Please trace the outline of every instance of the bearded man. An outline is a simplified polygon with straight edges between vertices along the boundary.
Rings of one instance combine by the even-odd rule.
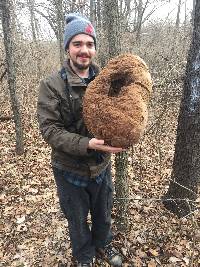
[[[88,19],[78,14],[68,14],[66,17],[66,24],[64,36],[64,47],[69,59],[64,63],[63,68],[57,73],[52,75],[41,81],[39,91],[37,111],[40,130],[44,139],[52,148],[51,162],[55,179],[61,209],[68,221],[68,225],[73,257],[75,258],[78,266],[92,266],[96,255],[103,255],[112,266],[121,266],[122,260],[120,256],[111,244],[113,236],[111,230],[111,214],[113,190],[113,186],[111,174],[111,164],[110,157],[111,153],[117,153],[123,151],[123,149],[106,145],[103,140],[98,140],[89,133],[84,123],[82,112],[82,99],[89,83],[98,75],[99,69],[93,62],[96,52],[96,36],[94,28]],[[90,211],[92,227],[89,227],[87,219]]]

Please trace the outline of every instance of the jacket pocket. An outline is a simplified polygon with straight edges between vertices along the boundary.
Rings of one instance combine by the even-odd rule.
[[[68,104],[68,100],[64,99],[62,99],[60,106],[60,110],[62,119],[64,123],[64,125],[66,128],[70,127],[73,123],[74,121],[73,114],[70,109]]]

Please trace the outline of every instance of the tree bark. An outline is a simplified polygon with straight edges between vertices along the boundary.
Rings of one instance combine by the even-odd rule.
[[[76,11],[75,7],[76,3],[76,0],[72,0],[71,3],[71,7],[70,12],[72,12],[72,13]]]
[[[128,156],[126,152],[122,152],[115,157],[115,183],[116,199],[118,199],[116,206],[117,211],[116,212],[116,224],[119,231],[125,231],[128,227],[128,215],[127,217],[128,203],[129,189],[127,180],[128,178],[127,168],[128,162]],[[111,58],[116,56],[120,54],[121,50],[120,37],[120,29],[118,5],[118,0],[103,0],[104,16],[104,27],[107,31],[106,30],[106,35],[108,42],[108,57]]]
[[[63,39],[64,23],[63,6],[63,1],[61,0],[53,0],[52,3],[54,5],[55,9],[56,17],[56,21],[58,37],[59,52],[60,58],[60,62],[61,66],[63,65],[64,57]]]
[[[143,4],[142,0],[139,0],[137,6],[137,13],[136,28],[136,40],[138,44],[140,43],[141,31],[142,21],[144,12],[143,8]]]
[[[30,20],[31,24],[32,36],[33,41],[36,42],[37,40],[36,32],[35,21],[34,6],[34,0],[27,0],[28,7],[30,14]]]
[[[16,139],[16,153],[20,155],[24,153],[23,135],[23,131],[21,119],[20,108],[19,102],[16,93],[16,84],[15,69],[14,54],[14,50],[13,33],[12,29],[11,20],[10,10],[12,9],[12,5],[10,1],[6,0],[2,0],[1,4],[2,16],[2,26],[4,38],[4,43],[6,55],[7,72],[9,91],[10,91],[11,103],[14,121],[15,125]]]
[[[97,2],[97,6],[96,10],[97,8],[96,14],[97,12],[97,21],[96,26],[97,24],[97,28],[100,32],[102,26],[102,22],[101,17],[102,17],[101,10],[100,0],[98,1]]]
[[[176,20],[176,24],[175,25],[176,29],[178,29],[180,24],[180,14],[181,4],[181,0],[179,0],[177,12]]]
[[[118,1],[116,0],[104,0],[103,2],[104,10],[103,8],[104,16],[104,29],[106,29],[106,35],[108,42],[108,50],[109,58],[111,58],[115,56],[120,54],[121,50],[120,37],[120,26],[118,8]]]
[[[191,13],[192,17],[191,15],[192,25],[194,25],[195,9],[196,3],[196,1],[199,1],[197,0],[193,0],[193,4],[192,15]]]
[[[128,156],[127,152],[122,152],[118,154],[117,154],[115,158],[115,172],[116,170],[115,178],[115,188],[117,201],[116,208],[116,223],[118,230],[125,232],[128,228],[129,224],[128,216],[129,202],[129,191],[128,170]]]
[[[127,31],[128,26],[128,22],[131,12],[131,0],[120,0],[119,3],[119,16],[121,24],[121,29],[123,29],[123,31]]]
[[[92,26],[93,24],[96,29],[95,16],[95,1],[94,0],[90,0],[90,20],[92,24]]]
[[[181,103],[179,116],[178,120],[177,135],[173,165],[172,180],[165,198],[183,199],[185,200],[163,201],[166,208],[178,215],[180,217],[186,216],[195,209],[194,201],[196,200],[198,191],[198,186],[200,179],[200,102],[200,75],[199,77],[200,69],[200,0],[197,0],[195,10],[193,34],[192,40],[188,56],[185,78],[183,95]]]

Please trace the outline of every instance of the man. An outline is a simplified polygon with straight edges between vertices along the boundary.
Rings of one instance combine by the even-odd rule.
[[[64,46],[65,50],[68,55],[68,59],[61,71],[49,77],[41,82],[37,110],[40,129],[45,141],[51,145],[52,149],[52,165],[58,193],[61,208],[68,221],[68,224],[73,256],[76,260],[79,266],[91,266],[96,254],[105,256],[111,265],[116,266],[121,266],[122,261],[116,250],[111,245],[112,238],[111,227],[111,216],[113,185],[112,186],[110,159],[110,153],[118,153],[124,149],[105,145],[103,140],[98,140],[89,133],[84,123],[82,113],[82,98],[89,82],[93,80],[98,73],[98,67],[91,62],[96,54],[96,38],[95,31],[91,23],[85,18],[78,14],[69,14],[66,18],[66,26],[64,36]],[[92,225],[90,230],[87,219],[90,210]]]

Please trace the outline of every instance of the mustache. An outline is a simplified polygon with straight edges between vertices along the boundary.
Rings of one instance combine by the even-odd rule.
[[[81,57],[90,58],[90,56],[86,53],[81,53],[77,55],[77,57]]]

